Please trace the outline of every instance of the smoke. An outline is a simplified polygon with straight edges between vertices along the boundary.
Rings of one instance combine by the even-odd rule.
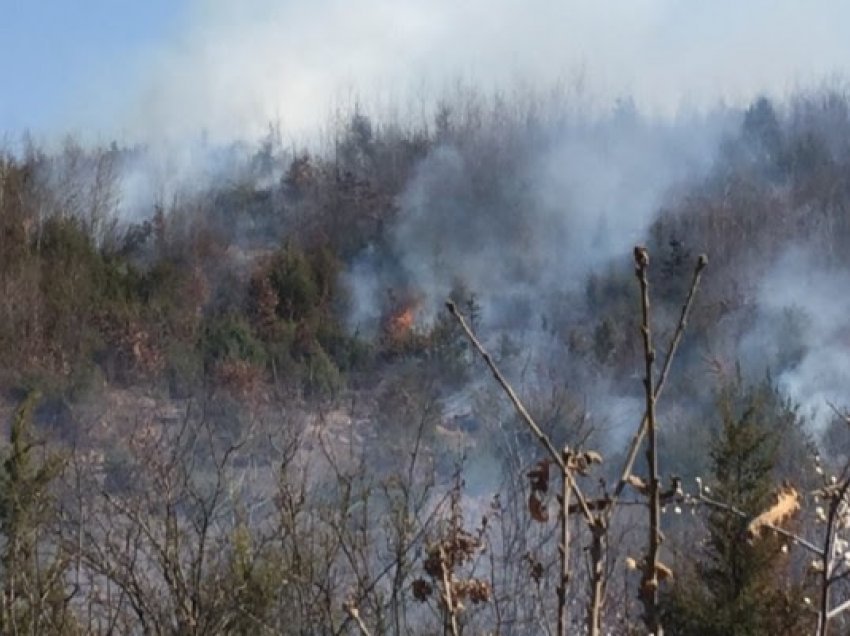
[[[641,240],[672,189],[705,176],[727,131],[739,123],[737,108],[761,93],[780,98],[801,84],[844,71],[850,48],[843,26],[850,17],[850,6],[836,0],[812,8],[790,0],[719,1],[699,7],[666,0],[609,3],[485,0],[384,0],[303,2],[194,0],[180,28],[128,61],[118,98],[112,85],[80,85],[87,110],[88,121],[66,123],[70,127],[144,147],[121,164],[121,215],[129,221],[151,212],[152,205],[248,174],[252,150],[232,140],[257,140],[277,121],[285,146],[322,146],[355,102],[379,121],[431,126],[436,106],[460,80],[494,93],[514,91],[520,97],[560,84],[568,98],[564,115],[527,124],[517,117],[502,126],[491,112],[493,134],[449,135],[421,161],[397,202],[400,210],[384,246],[371,246],[357,257],[344,275],[351,291],[350,325],[367,333],[378,325],[388,288],[412,288],[423,297],[423,321],[431,321],[451,290],[461,285],[478,295],[485,329],[520,334],[532,352],[552,350],[546,317],[558,312],[564,321],[584,319],[582,293],[587,275],[616,261],[626,268],[630,247]],[[783,330],[755,329],[742,342],[749,364],[774,368],[790,394],[810,408],[837,394],[847,374],[830,343],[844,338],[846,308],[824,282],[843,283],[843,272],[814,270],[818,285],[783,261],[762,284],[758,305],[765,324],[780,325],[800,342],[789,354]]]
[[[757,294],[758,310],[755,329],[745,335],[740,344],[740,357],[753,372],[769,370],[776,374],[778,385],[801,409],[802,414],[808,418],[815,431],[822,431],[833,415],[828,403],[832,403],[841,408],[848,407],[847,388],[850,384],[850,362],[846,354],[850,339],[850,299],[840,292],[850,286],[850,271],[827,264],[817,249],[810,246],[793,246],[786,250],[760,283]]]
[[[710,112],[719,103],[742,105],[758,94],[781,95],[805,78],[807,82],[843,68],[849,48],[841,26],[850,8],[836,1],[815,12],[794,1],[717,2],[705,7],[685,7],[671,0],[648,0],[610,5],[573,0],[566,2],[493,0],[458,3],[447,0],[366,0],[356,3],[331,0],[312,2],[194,0],[181,19],[179,28],[164,28],[162,37],[121,58],[125,71],[116,89],[115,74],[79,82],[79,93],[71,98],[64,127],[76,130],[85,139],[111,136],[126,144],[144,144],[148,154],[126,167],[123,217],[134,218],[153,201],[171,198],[173,192],[199,190],[222,175],[220,153],[211,157],[204,145],[226,146],[236,139],[250,141],[263,137],[270,121],[279,124],[285,144],[318,146],[327,141],[336,120],[357,102],[379,119],[421,122],[458,79],[489,90],[566,85],[575,108],[591,117],[605,116],[616,99],[628,94],[638,110],[672,120],[681,113]],[[562,209],[567,189],[586,226],[578,228],[556,223],[550,235],[565,251],[601,256],[628,243],[643,228],[644,213],[669,175],[652,176],[644,189],[642,177],[632,176],[639,201],[627,206],[615,197],[603,201],[605,191],[624,192],[625,183],[602,183],[609,157],[593,148],[583,160],[577,147],[608,141],[592,135],[565,139],[539,158],[543,165],[540,209]],[[614,162],[623,166],[658,168],[654,158],[643,164],[638,146],[613,140]],[[584,241],[589,234],[606,237],[605,223],[625,229],[618,244],[589,247]],[[540,266],[560,276],[568,264],[541,262]],[[452,152],[450,148],[431,160],[431,171]],[[699,141],[685,144],[689,154]],[[673,160],[665,170],[679,169]]]
[[[203,139],[185,140],[180,143],[166,142],[155,143],[122,153],[118,168],[120,198],[117,213],[122,222],[134,222],[150,217],[155,206],[170,207],[179,202],[229,184],[236,184],[245,179],[250,179],[259,187],[265,186],[251,170],[251,161],[258,149],[250,144],[212,144]]]
[[[389,255],[367,250],[346,275],[352,294],[351,326],[369,331],[375,328],[388,289],[412,287],[423,301],[421,321],[430,322],[451,292],[459,287],[476,295],[482,304],[482,324],[488,329],[539,332],[549,304],[570,296],[572,307],[559,306],[558,312],[579,310],[587,275],[629,254],[632,246],[645,240],[647,231],[670,189],[701,178],[712,164],[719,141],[737,119],[730,112],[709,118],[654,121],[639,115],[628,102],[603,119],[548,123],[530,131],[520,123],[490,123],[496,129],[471,140],[440,144],[421,161],[399,201],[400,212],[391,233]]]
[[[467,78],[486,89],[519,84],[542,86],[560,80],[581,89],[589,107],[603,107],[628,94],[642,111],[670,115],[686,110],[706,110],[721,101],[741,106],[760,93],[781,96],[801,82],[844,70],[850,49],[842,26],[850,17],[850,7],[836,0],[821,4],[816,12],[803,2],[758,0],[745,3],[723,0],[703,6],[683,5],[672,0],[605,3],[566,1],[474,0],[462,3],[445,0],[366,0],[355,3],[333,0],[310,2],[195,0],[184,19],[185,27],[138,54],[140,59],[128,66],[125,95],[101,99],[111,112],[91,112],[89,125],[111,124],[118,136],[147,143],[157,139],[194,136],[205,130],[213,141],[257,137],[269,121],[279,121],[288,137],[313,136],[338,106],[360,101],[413,116],[458,78]]]

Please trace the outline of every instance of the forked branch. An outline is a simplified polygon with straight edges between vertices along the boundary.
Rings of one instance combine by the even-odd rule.
[[[644,349],[645,373],[644,382],[646,406],[645,411],[646,428],[648,440],[646,456],[649,475],[648,491],[649,523],[648,549],[644,565],[640,591],[640,598],[644,606],[644,621],[650,633],[656,636],[661,636],[662,632],[659,618],[658,597],[658,557],[661,541],[661,520],[660,483],[658,473],[657,442],[655,409],[656,401],[653,373],[655,354],[652,344],[648,275],[649,255],[645,247],[636,247],[634,251],[635,271],[640,285],[642,317],[641,332]]]
[[[699,256],[697,262],[687,296],[682,306],[678,323],[667,351],[658,380],[654,387],[653,396],[656,403],[663,391],[674,357],[683,337],[703,271],[707,265],[708,259],[704,254]],[[612,494],[605,520],[609,521],[616,507],[617,501],[628,484],[629,477],[632,473],[637,454],[646,434],[648,422],[646,413],[630,444],[619,480]]]
[[[560,508],[561,536],[559,544],[560,568],[560,581],[557,589],[558,599],[558,636],[567,636],[567,619],[566,592],[569,579],[569,526],[570,494],[575,495],[577,509],[580,510],[594,536],[594,546],[599,546],[599,558],[594,561],[596,569],[600,571],[598,585],[593,586],[588,619],[589,629],[591,636],[597,636],[600,632],[600,618],[604,587],[601,560],[603,538],[597,534],[603,533],[604,523],[593,514],[585,497],[576,483],[572,469],[572,456],[566,449],[563,454],[558,452],[549,438],[536,423],[486,350],[477,338],[456,306],[451,300],[446,303],[450,312],[457,320],[470,342],[488,366],[494,377],[510,399],[517,413],[548,453],[552,461],[560,470],[562,481],[562,494],[560,498]]]

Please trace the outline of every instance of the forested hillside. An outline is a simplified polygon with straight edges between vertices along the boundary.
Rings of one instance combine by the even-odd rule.
[[[0,407],[3,423],[0,511],[1,634],[434,634],[646,633],[647,620],[661,621],[668,634],[844,634],[850,624],[840,605],[850,601],[847,492],[850,476],[850,397],[850,94],[827,88],[674,118],[643,115],[628,99],[592,115],[559,94],[493,95],[458,89],[420,118],[380,117],[355,106],[330,123],[327,140],[301,149],[273,125],[264,139],[227,145],[189,141],[179,157],[154,146],[12,143],[0,154]],[[641,451],[631,471],[619,473],[647,409],[646,365],[655,350],[654,382],[676,335],[681,336],[652,419],[659,480],[654,487]],[[502,372],[540,431],[535,432],[492,376],[487,360]],[[642,288],[634,269],[647,273],[653,348],[643,339]],[[445,301],[451,301],[490,356],[483,359]],[[651,568],[646,566],[647,532],[661,540]],[[647,520],[655,490],[661,525]],[[689,291],[688,320],[679,321]]]

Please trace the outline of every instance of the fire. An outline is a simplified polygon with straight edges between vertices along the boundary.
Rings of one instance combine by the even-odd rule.
[[[384,333],[387,340],[392,343],[399,344],[409,341],[416,324],[416,317],[419,303],[416,299],[405,302],[399,303],[396,308],[390,311],[387,316],[384,323]]]
[[[388,325],[388,331],[391,337],[395,339],[400,339],[408,335],[412,329],[415,321],[414,309],[411,305],[404,308],[399,312],[391,316]]]

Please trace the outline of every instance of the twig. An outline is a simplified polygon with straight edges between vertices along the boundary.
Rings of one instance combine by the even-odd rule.
[[[689,291],[683,304],[677,326],[667,351],[660,375],[654,389],[654,398],[656,402],[660,398],[676,352],[683,336],[701,278],[702,273],[708,262],[706,255],[700,255],[697,261]],[[628,478],[632,473],[633,466],[647,430],[647,417],[645,413],[642,421],[630,444],[619,480],[611,497],[606,515],[606,522],[610,522],[619,497],[628,483]]]
[[[850,424],[850,415],[844,413],[831,401],[827,400],[826,403],[835,414],[837,416],[842,419],[845,423]]]
[[[783,528],[770,523],[764,523],[763,527],[777,534],[787,538],[819,557],[823,557],[823,550],[811,542],[794,533]],[[695,497],[684,500],[682,503],[701,504],[729,512],[743,519],[751,519],[752,516],[731,505],[710,498],[701,493]]]
[[[440,567],[442,571],[443,595],[443,602],[445,606],[445,610],[444,633],[449,633],[453,636],[459,636],[455,603],[452,584],[452,574],[448,566],[448,559],[445,550],[442,545],[439,548]]]
[[[850,609],[850,600],[849,600],[842,603],[828,611],[826,615],[828,620],[833,618]]]
[[[564,459],[554,446],[550,439],[539,427],[520,400],[511,386],[501,373],[490,355],[479,341],[453,301],[447,301],[446,305],[451,314],[455,317],[469,340],[488,366],[496,380],[508,396],[518,414],[549,454],[554,462],[570,485],[570,489],[576,498],[583,515],[588,523],[592,524],[594,519],[586,500],[566,466]]]
[[[560,507],[561,539],[558,547],[560,560],[560,581],[557,588],[558,610],[558,636],[567,636],[567,588],[570,576],[569,567],[569,554],[570,536],[569,531],[570,481],[567,476],[570,460],[570,450],[565,448],[563,455],[565,468],[562,477],[562,489]]]
[[[548,452],[554,462],[563,469],[565,465],[562,456],[555,448],[548,436],[541,430],[520,400],[511,386],[501,373],[490,355],[479,341],[453,301],[446,301],[446,307],[459,323],[468,338],[490,369],[494,377],[508,396],[517,412],[536,437],[540,443]]]
[[[844,499],[850,486],[850,479],[845,479],[839,490],[833,493],[830,499],[829,509],[824,540],[822,558],[821,585],[820,607],[817,632],[818,636],[827,636],[829,624],[830,589],[832,582],[830,569],[830,556],[835,538],[839,507]]]
[[[652,419],[654,430],[654,404],[661,394],[671,367],[673,359],[683,336],[703,270],[707,264],[706,255],[701,255],[698,259],[689,291],[682,307],[680,318],[666,354],[665,360],[657,382],[653,387],[650,362],[647,376],[648,392],[647,411],[630,445],[620,478],[612,495],[589,503],[578,487],[564,457],[555,448],[551,441],[533,419],[453,302],[448,301],[446,305],[451,314],[455,317],[469,340],[488,366],[494,377],[510,399],[517,413],[561,471],[565,492],[574,494],[577,502],[570,505],[568,496],[562,495],[562,526],[561,547],[566,555],[568,544],[568,527],[564,519],[574,512],[581,512],[591,530],[592,542],[590,550],[591,560],[591,597],[588,609],[588,630],[591,636],[596,636],[601,633],[601,613],[605,590],[604,561],[607,531],[618,500],[627,484],[639,449]],[[656,467],[653,472],[655,485],[656,500],[661,496],[657,474],[657,462],[652,462]],[[562,561],[561,568],[562,587],[566,588],[568,565]],[[559,587],[559,633],[563,629],[560,592]],[[660,532],[656,532],[656,543],[660,544]],[[660,522],[653,525],[658,530]],[[654,553],[657,560],[657,545]],[[647,348],[651,350],[651,339]],[[646,323],[648,336],[648,315]],[[599,511],[598,516],[594,514],[594,510]]]
[[[658,593],[659,583],[657,574],[661,535],[660,488],[658,472],[656,416],[656,400],[653,379],[653,370],[655,359],[655,352],[653,348],[650,315],[650,304],[648,278],[649,256],[645,247],[635,247],[634,253],[636,273],[641,291],[642,324],[640,329],[644,347],[645,373],[644,383],[646,404],[646,427],[648,442],[646,455],[649,474],[648,492],[649,516],[649,529],[648,548],[639,595],[644,605],[644,621],[651,634],[659,636],[663,633],[659,620],[658,601]]]
[[[435,505],[416,534],[410,538],[400,551],[403,556],[409,553],[415,546],[419,544],[444,503],[448,500],[450,494],[445,494]],[[397,564],[397,560],[393,560],[382,568],[371,580],[353,600],[353,602],[358,603],[363,602],[368,596],[378,585],[381,581]],[[333,632],[334,636],[338,636],[344,632],[348,625],[348,620],[344,620],[341,626]]]
[[[608,529],[603,518],[598,517],[590,527],[592,540],[590,548],[591,568],[590,574],[591,590],[591,597],[588,607],[587,626],[590,636],[599,636],[601,632],[601,618],[603,601],[605,594],[605,579],[604,560],[606,545],[606,540]]]
[[[349,617],[354,621],[361,635],[362,636],[371,636],[371,634],[364,622],[357,607],[351,602],[344,603],[344,609]]]
[[[601,609],[604,590],[604,574],[601,564],[603,550],[605,522],[592,513],[587,501],[577,484],[568,465],[568,456],[557,451],[549,438],[537,424],[522,403],[511,386],[501,373],[490,355],[477,338],[456,306],[454,302],[448,301],[446,305],[451,314],[455,317],[469,340],[488,366],[494,377],[508,396],[518,414],[548,453],[561,472],[564,493],[561,504],[562,530],[561,582],[558,591],[558,611],[559,635],[566,635],[566,586],[568,579],[568,529],[567,520],[570,512],[569,493],[574,494],[577,505],[593,534],[594,542],[591,551],[594,555],[593,575],[598,571],[598,581],[594,578],[588,615],[590,636],[598,636],[601,628]]]

